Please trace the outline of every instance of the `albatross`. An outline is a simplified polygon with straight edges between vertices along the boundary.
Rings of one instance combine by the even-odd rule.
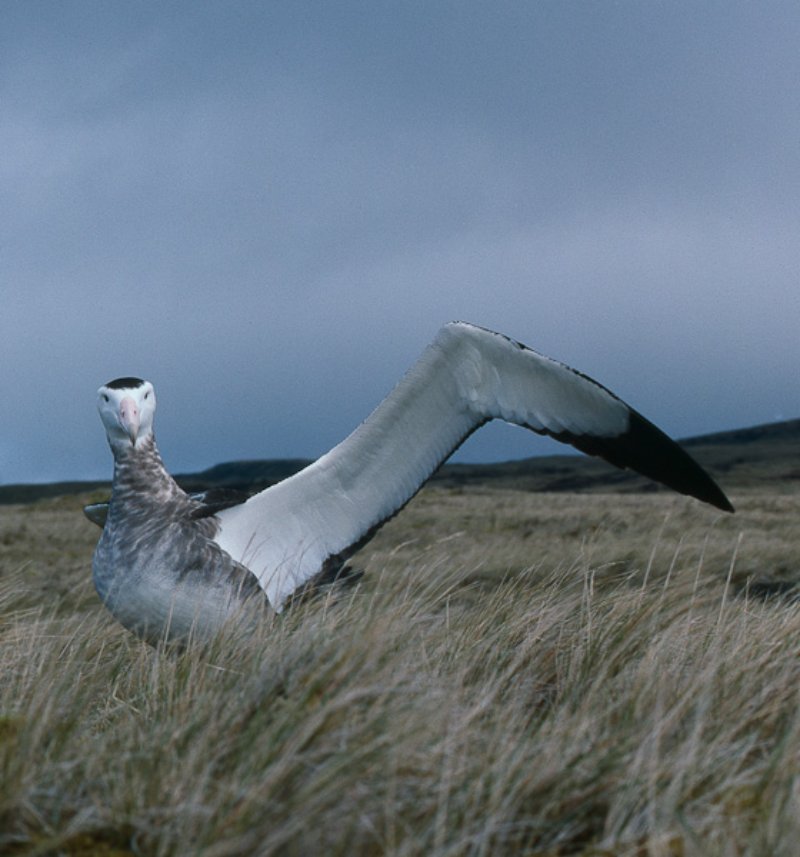
[[[157,449],[153,429],[156,400],[153,384],[134,376],[116,379],[98,388],[98,408],[114,458],[112,493],[107,512],[87,507],[87,516],[104,526],[93,558],[93,579],[100,598],[121,624],[152,644],[164,639],[209,638],[249,604],[279,613],[295,593],[324,576],[331,576],[416,494],[430,476],[470,434],[491,419],[501,419],[551,437],[724,510],[734,509],[718,485],[678,444],[604,386],[586,375],[501,334],[462,321],[446,324],[389,395],[347,438],[302,471],[246,499],[186,494],[168,473]]]

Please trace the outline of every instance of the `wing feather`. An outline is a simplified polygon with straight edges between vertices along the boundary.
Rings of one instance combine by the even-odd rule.
[[[330,558],[343,556],[407,503],[427,479],[474,429],[496,417],[556,438],[622,467],[631,467],[671,487],[728,510],[733,509],[716,484],[678,445],[599,383],[500,334],[461,322],[446,325],[390,394],[351,435],[307,468],[236,506],[219,512],[217,543],[257,576],[272,605],[279,609],[288,596],[318,573]]]

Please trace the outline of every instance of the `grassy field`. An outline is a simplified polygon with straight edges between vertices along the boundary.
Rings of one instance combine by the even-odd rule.
[[[90,556],[99,531],[80,516],[81,496],[0,508],[0,853],[91,855],[541,855],[797,855],[800,829],[800,609],[791,602],[754,598],[752,582],[800,579],[800,495],[784,487],[781,495],[735,492],[736,516],[727,516],[675,495],[530,494],[517,491],[427,488],[354,559],[366,575],[355,590],[295,607],[250,638],[231,631],[206,649],[154,650],[140,643],[105,615],[90,585]]]

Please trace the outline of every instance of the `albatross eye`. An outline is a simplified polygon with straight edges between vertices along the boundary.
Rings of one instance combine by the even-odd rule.
[[[109,402],[109,397],[108,395],[103,393],[102,396],[103,399],[105,403]]]

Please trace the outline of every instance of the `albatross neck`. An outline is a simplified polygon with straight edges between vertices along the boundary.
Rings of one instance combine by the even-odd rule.
[[[151,495],[162,500],[178,496],[186,496],[184,492],[166,470],[156,445],[154,436],[151,435],[138,443],[124,450],[115,450],[114,475],[112,489],[112,499],[122,500],[127,496],[135,495],[139,497]]]

